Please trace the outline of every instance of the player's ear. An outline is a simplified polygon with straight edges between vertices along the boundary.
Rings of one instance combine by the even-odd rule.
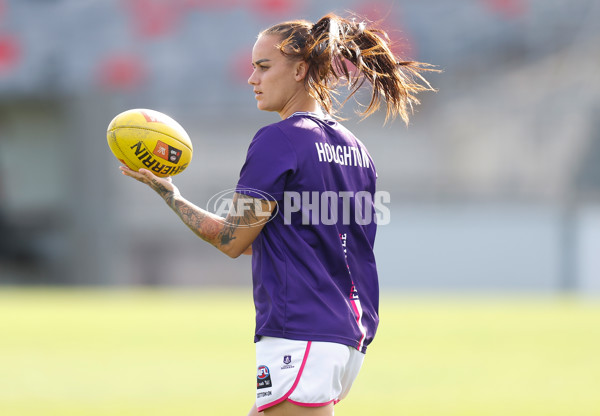
[[[306,76],[308,69],[308,63],[304,61],[298,61],[295,66],[295,77],[296,81],[303,81]]]

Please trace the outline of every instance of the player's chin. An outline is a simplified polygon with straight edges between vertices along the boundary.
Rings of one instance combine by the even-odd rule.
[[[257,109],[261,110],[262,111],[268,111],[268,110],[264,103],[259,100],[257,100]]]
[[[273,106],[268,105],[268,103],[263,100],[259,99],[258,101],[257,99],[257,108],[262,111],[274,111],[272,107]]]

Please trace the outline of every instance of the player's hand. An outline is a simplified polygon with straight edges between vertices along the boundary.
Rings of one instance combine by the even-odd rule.
[[[147,169],[140,169],[137,173],[126,166],[120,166],[120,169],[124,175],[131,177],[149,186],[160,195],[164,198],[181,195],[178,189],[172,182],[172,178],[170,177],[162,178],[155,175]]]

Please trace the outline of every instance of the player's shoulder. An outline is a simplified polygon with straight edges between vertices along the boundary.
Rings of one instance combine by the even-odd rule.
[[[273,151],[290,152],[294,147],[294,135],[286,125],[281,123],[287,120],[283,120],[278,122],[267,125],[259,129],[255,135],[250,145],[251,148]]]
[[[257,131],[254,140],[266,141],[277,140],[284,138],[292,142],[296,136],[306,134],[306,130],[311,128],[311,123],[314,130],[314,124],[306,119],[298,117],[291,117],[264,126]]]
[[[289,119],[285,119],[264,126],[259,129],[254,137],[259,137],[275,135],[281,134],[283,132],[287,129],[291,127],[290,122],[289,124]]]

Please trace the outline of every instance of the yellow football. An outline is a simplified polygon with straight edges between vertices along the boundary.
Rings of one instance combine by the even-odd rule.
[[[112,152],[118,160],[134,171],[144,168],[149,170],[159,177],[173,176],[183,172],[191,161],[193,152],[193,146],[188,134],[180,124],[172,118],[158,111],[147,109],[131,109],[117,115],[110,123],[107,130],[107,141]]]

